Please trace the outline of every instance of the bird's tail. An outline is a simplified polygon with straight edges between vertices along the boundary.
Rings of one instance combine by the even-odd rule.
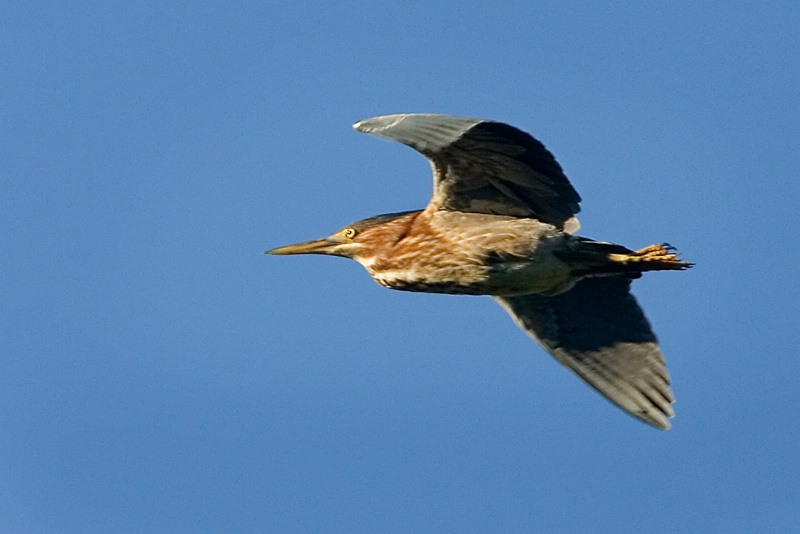
[[[668,270],[684,270],[690,268],[694,264],[679,259],[677,252],[671,245],[665,243],[653,245],[634,251],[620,245],[594,241],[578,237],[564,254],[562,259],[573,266],[573,274],[577,276],[591,276],[620,275],[638,279],[642,272]]]

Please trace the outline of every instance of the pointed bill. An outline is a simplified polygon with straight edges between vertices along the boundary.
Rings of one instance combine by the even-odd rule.
[[[317,254],[331,254],[332,249],[340,244],[327,238],[324,238],[315,240],[278,247],[267,251],[266,254],[277,255]]]

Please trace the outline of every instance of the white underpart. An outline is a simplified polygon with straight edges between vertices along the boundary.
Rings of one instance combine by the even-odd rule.
[[[573,216],[564,222],[564,231],[569,234],[574,234],[581,228],[580,222],[577,217]]]

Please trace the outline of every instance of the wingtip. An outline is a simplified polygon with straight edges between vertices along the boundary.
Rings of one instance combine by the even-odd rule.
[[[378,116],[356,122],[353,127],[358,131],[403,143],[427,155],[432,152],[440,151],[454,142],[476,125],[486,121],[482,119],[475,119],[448,115],[421,113],[408,113]]]
[[[358,131],[367,133],[376,132],[394,126],[408,116],[408,114],[390,114],[363,119],[353,124],[353,128]]]
[[[661,414],[657,414],[661,417],[655,417],[651,415],[648,419],[643,419],[645,422],[658,429],[664,431],[670,430],[672,426],[669,418],[674,417],[671,415],[665,416]]]

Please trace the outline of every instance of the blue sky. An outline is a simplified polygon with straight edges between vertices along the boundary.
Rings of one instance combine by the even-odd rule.
[[[798,455],[798,219],[800,152],[800,10],[791,2],[756,4],[552,2],[462,3],[412,2],[379,7],[372,2],[225,3],[38,2],[6,6],[0,25],[0,239],[0,529],[4,532],[563,532],[790,531],[800,525],[800,461]],[[354,132],[350,124],[365,117],[398,112],[434,112],[498,119],[527,130],[551,148],[582,197],[582,235],[638,247],[667,240],[698,266],[685,273],[652,273],[633,286],[662,342],[677,399],[672,431],[648,428],[611,406],[531,342],[489,298],[396,293],[376,286],[356,263],[332,257],[265,257],[268,248],[322,236],[365,216],[423,207],[430,195],[429,165],[410,149]]]

